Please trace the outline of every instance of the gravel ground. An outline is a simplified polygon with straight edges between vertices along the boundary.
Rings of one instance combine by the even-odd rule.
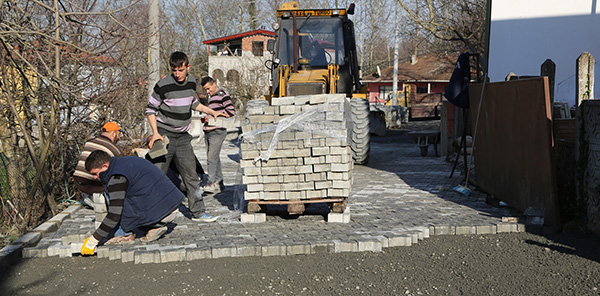
[[[78,257],[68,258],[53,257],[23,260],[17,264],[0,270],[0,295],[72,295],[79,294],[146,295],[411,295],[600,295],[600,239],[592,234],[580,233],[568,233],[537,235],[529,233],[508,233],[495,235],[437,236],[428,238],[410,247],[389,248],[379,253],[347,253],[304,255],[281,257],[252,257],[212,259],[163,264],[144,264],[122,263],[103,259]]]

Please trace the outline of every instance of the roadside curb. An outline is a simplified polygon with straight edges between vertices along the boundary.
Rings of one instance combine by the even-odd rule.
[[[80,204],[73,204],[50,219],[44,222],[29,232],[22,236],[17,240],[1,249],[0,250],[0,266],[7,266],[12,264],[22,258],[23,250],[30,247],[35,247],[40,240],[48,233],[57,231],[65,219],[69,218],[82,207]]]
[[[159,246],[158,244],[138,244],[126,247],[122,246],[99,246],[96,252],[98,258],[106,258],[123,262],[133,262],[137,264],[174,262],[231,257],[239,257],[256,256],[260,257],[300,255],[305,254],[355,252],[382,252],[387,248],[394,247],[411,246],[433,235],[476,235],[518,232],[539,232],[544,230],[539,228],[532,229],[526,224],[510,222],[488,225],[466,226],[443,225],[424,227],[417,227],[400,230],[393,234],[376,236],[366,235],[359,239],[345,240],[332,240],[327,243],[286,243],[263,245],[258,244],[253,245],[199,247],[195,244]],[[12,254],[15,258],[40,258],[52,256],[71,257],[82,247],[79,240],[68,237],[62,237],[62,243],[47,247],[28,246],[27,244],[14,244]]]

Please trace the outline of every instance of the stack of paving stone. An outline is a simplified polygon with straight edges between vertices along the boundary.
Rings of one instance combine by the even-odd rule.
[[[310,199],[345,198],[349,197],[352,180],[351,174],[353,163],[348,139],[351,132],[351,122],[349,108],[349,103],[344,94],[337,95],[319,95],[273,98],[271,105],[250,106],[247,110],[247,123],[242,128],[241,158],[242,180],[246,187],[244,200],[288,201]]]

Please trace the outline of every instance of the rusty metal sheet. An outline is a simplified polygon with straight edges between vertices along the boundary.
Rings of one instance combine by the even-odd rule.
[[[546,77],[504,82],[490,83],[485,85],[477,130],[475,131],[479,106],[482,84],[471,85],[469,91],[472,125],[475,132],[475,145],[474,158],[477,184],[485,191],[513,207],[523,211],[529,207],[545,208],[545,224],[558,227],[560,222],[553,148],[554,149],[548,81]]]

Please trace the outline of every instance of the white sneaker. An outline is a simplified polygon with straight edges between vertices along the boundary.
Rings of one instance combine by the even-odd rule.
[[[199,222],[203,222],[207,223],[216,221],[218,218],[219,217],[214,217],[209,215],[205,213],[203,216],[196,218],[192,218],[193,221]]]
[[[220,186],[210,183],[208,183],[204,188],[204,192],[207,193],[217,193],[221,192],[221,190]]]

